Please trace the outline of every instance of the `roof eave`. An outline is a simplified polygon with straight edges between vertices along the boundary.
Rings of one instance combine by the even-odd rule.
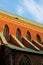
[[[32,21],[22,17],[17,15],[13,14],[12,13],[1,10],[0,9],[0,13],[5,14],[7,15],[15,18],[16,17],[21,20],[22,20],[26,23],[30,24],[41,27],[42,28],[43,28],[43,24],[35,22]]]

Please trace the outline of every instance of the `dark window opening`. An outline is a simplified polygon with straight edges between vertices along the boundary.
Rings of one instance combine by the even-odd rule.
[[[41,43],[41,39],[39,35],[37,33],[36,40],[40,43]]]
[[[19,65],[31,65],[31,62],[28,56],[24,55],[20,57],[19,60]]]
[[[27,31],[26,37],[30,42],[31,40],[31,35],[29,31]]]
[[[21,41],[21,32],[19,28],[17,28],[16,32],[16,36],[19,41]]]
[[[4,25],[3,34],[7,41],[9,41],[10,37],[9,39],[9,28],[7,24],[5,26]]]

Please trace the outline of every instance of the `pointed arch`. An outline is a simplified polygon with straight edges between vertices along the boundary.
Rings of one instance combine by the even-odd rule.
[[[3,34],[6,40],[9,41],[10,40],[9,33],[9,28],[7,24],[6,23],[3,30]]]
[[[29,40],[31,40],[31,35],[29,31],[27,31],[26,38]]]
[[[21,40],[21,30],[18,28],[17,28],[16,33],[16,37],[20,42]]]
[[[36,35],[36,40],[40,43],[41,43],[41,39],[39,34]]]
[[[31,65],[31,61],[29,57],[26,55],[22,55],[19,57],[19,61],[18,65]]]

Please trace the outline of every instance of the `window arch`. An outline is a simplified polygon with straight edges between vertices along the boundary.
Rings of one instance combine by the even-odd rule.
[[[19,41],[21,41],[21,31],[18,27],[16,31],[16,36]]]
[[[29,31],[27,31],[26,38],[29,40],[31,40],[31,35]]]
[[[19,61],[18,65],[31,65],[31,61],[28,56],[24,55],[22,55],[19,57]]]
[[[7,24],[6,23],[3,30],[3,34],[7,41],[9,41],[10,37],[9,39],[9,28]]]
[[[41,39],[38,33],[36,36],[36,40],[40,43],[41,41]]]

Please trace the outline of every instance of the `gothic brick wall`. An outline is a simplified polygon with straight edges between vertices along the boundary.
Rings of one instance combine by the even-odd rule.
[[[30,53],[18,52],[16,50],[15,55],[15,65],[19,65],[21,59],[19,58],[24,55],[28,57],[30,59],[31,63],[31,65],[43,65],[43,55],[36,54]],[[24,59],[25,61],[25,58]],[[28,64],[27,63],[27,65],[28,65]]]
[[[9,47],[2,46],[0,49],[0,62],[1,60],[0,64],[3,65],[1,64],[7,65],[43,65],[43,55],[38,54],[34,53],[27,52],[19,51],[13,49],[7,48]],[[9,63],[10,63],[11,64],[9,64]]]

